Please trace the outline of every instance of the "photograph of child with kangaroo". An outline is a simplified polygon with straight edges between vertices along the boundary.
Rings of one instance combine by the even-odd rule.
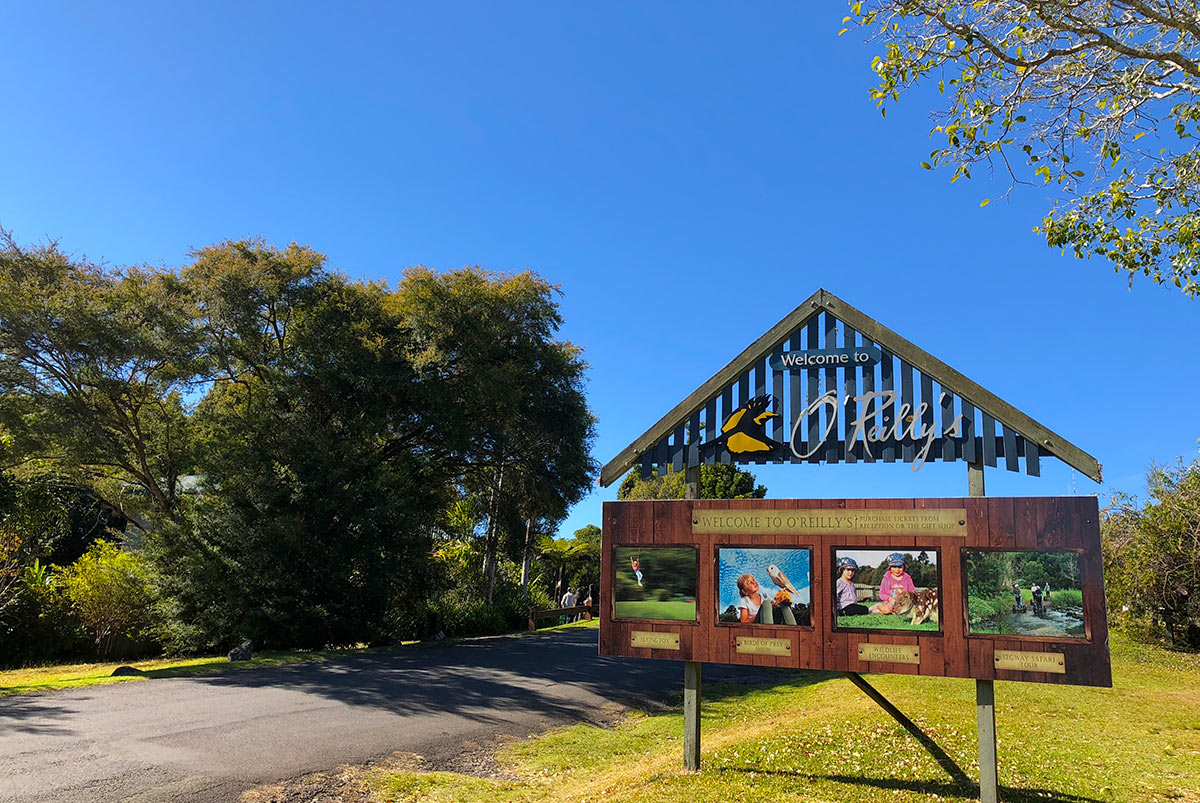
[[[918,549],[911,551],[868,550],[847,548],[834,550],[834,598],[837,628],[936,631],[940,629],[939,591],[940,583],[936,549]]]
[[[1063,638],[1086,638],[1078,554],[1062,552],[963,550],[967,588],[969,634],[995,634]]]

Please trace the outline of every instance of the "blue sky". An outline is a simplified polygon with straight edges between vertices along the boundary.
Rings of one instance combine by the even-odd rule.
[[[882,119],[867,95],[873,50],[855,30],[838,37],[844,5],[791,3],[421,4],[121,4],[45,3],[8,4],[0,12],[0,74],[5,78],[7,122],[0,130],[0,223],[23,241],[57,237],[65,249],[114,263],[184,264],[191,248],[249,235],[310,244],[351,276],[394,281],[412,264],[448,269],[476,263],[501,272],[532,268],[562,288],[563,336],[587,349],[590,403],[599,420],[595,457],[604,463],[819,286],[833,292],[1101,459],[1104,487],[1049,459],[1040,478],[990,470],[988,493],[1024,495],[1140,492],[1147,463],[1197,455],[1197,305],[1174,290],[1124,280],[1104,264],[1063,258],[1030,232],[1047,206],[1045,191],[1030,188],[980,209],[1006,186],[980,169],[969,182],[918,167],[930,150],[927,94],[907,97]],[[757,469],[773,497],[964,495],[966,467],[960,464],[785,466]],[[571,512],[562,532],[600,521],[600,503],[616,494],[599,488]]]

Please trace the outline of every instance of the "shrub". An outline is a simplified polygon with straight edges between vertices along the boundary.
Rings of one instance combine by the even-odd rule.
[[[145,566],[135,554],[102,540],[94,543],[78,561],[59,572],[58,578],[64,592],[80,622],[92,633],[97,651],[103,656],[145,647],[147,630],[151,622],[151,598]]]
[[[73,614],[69,601],[49,568],[35,560],[32,566],[27,567],[19,578],[15,594],[6,610],[6,615],[0,623],[0,667],[14,667],[89,657],[94,654],[92,639]]]
[[[968,599],[968,608],[970,620],[975,622],[1009,612],[1013,603],[1013,598],[1009,595],[986,598],[970,595]]]

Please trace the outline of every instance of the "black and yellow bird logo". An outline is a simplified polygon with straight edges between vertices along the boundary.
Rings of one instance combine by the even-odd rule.
[[[769,408],[774,398],[769,394],[754,397],[735,410],[728,416],[721,429],[722,434],[712,441],[701,446],[701,450],[714,451],[723,445],[732,455],[746,455],[758,457],[772,457],[783,449],[784,445],[767,437],[763,426],[769,419],[780,417],[779,413],[772,412]]]

